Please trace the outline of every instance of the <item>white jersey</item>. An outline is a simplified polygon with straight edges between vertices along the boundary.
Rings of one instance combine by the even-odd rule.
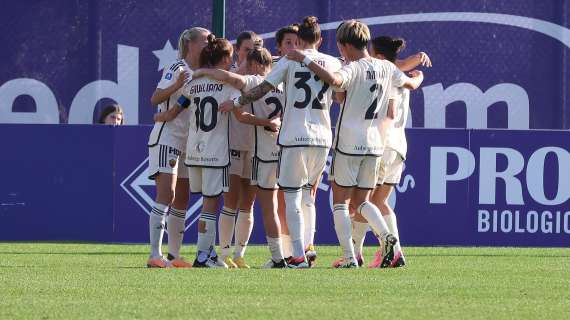
[[[392,87],[391,98],[389,99],[394,99],[395,107],[395,118],[388,130],[387,137],[386,147],[394,150],[400,154],[404,160],[406,159],[407,149],[407,142],[405,133],[405,129],[410,110],[409,101],[410,103],[410,90],[404,88]]]
[[[150,147],[160,144],[169,146],[181,151],[185,150],[187,137],[188,137],[189,114],[187,110],[182,110],[175,119],[167,122],[155,122],[154,126],[149,138],[148,145]],[[183,76],[183,72],[194,73],[182,58],[163,70],[163,74],[161,79],[157,86],[158,89],[165,89],[175,83],[179,76]],[[183,86],[173,94],[165,101],[158,105],[159,112],[166,111],[174,106],[182,93]]]
[[[229,166],[229,117],[227,113],[223,114],[218,111],[218,107],[222,102],[233,99],[240,96],[240,91],[227,84],[204,77],[192,81],[186,86],[183,94],[191,101],[188,110],[190,115],[188,140],[186,148],[186,154],[185,165],[192,167],[202,167],[219,168]]]
[[[384,142],[378,129],[381,121],[386,115],[388,100],[390,96],[392,86],[401,87],[408,79],[392,62],[369,57],[350,62],[339,71],[343,81],[339,88],[346,91],[346,96],[337,122],[335,138],[335,150],[343,154],[361,156],[365,155],[376,156],[381,156],[384,148]]]
[[[253,151],[254,139],[254,126],[240,122],[239,122],[233,113],[230,113],[230,150],[249,151]],[[246,111],[250,112],[249,110]]]
[[[282,146],[301,146],[330,147],[332,143],[332,136],[329,110],[332,103],[332,88],[321,80],[302,63],[293,61],[283,57],[275,65],[273,69],[265,79],[275,87],[284,82],[285,101],[282,126],[278,138],[278,144]],[[302,52],[324,68],[331,72],[337,72],[341,66],[337,58],[324,54],[312,49],[307,49]]]
[[[280,117],[282,112],[283,107],[284,97],[281,84],[260,99],[243,108],[257,117],[269,119],[276,117]],[[280,148],[277,144],[277,134],[261,126],[255,126],[255,135],[254,154],[257,159],[263,162],[277,162]],[[246,85],[244,90],[247,91],[255,87],[264,81],[263,77],[256,75],[246,76]]]

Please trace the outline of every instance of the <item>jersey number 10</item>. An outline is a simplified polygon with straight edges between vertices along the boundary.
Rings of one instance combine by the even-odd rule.
[[[195,115],[196,119],[196,127],[200,129],[200,130],[204,132],[208,132],[212,130],[216,127],[217,122],[218,104],[216,100],[212,96],[208,96],[201,99],[199,97],[195,97],[194,100],[196,107]],[[205,109],[209,105],[211,108],[211,112],[210,123],[208,124],[205,123]]]

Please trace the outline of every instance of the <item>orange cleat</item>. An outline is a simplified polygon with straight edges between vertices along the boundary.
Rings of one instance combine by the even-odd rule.
[[[147,261],[147,267],[150,268],[168,268],[170,267],[168,262],[162,257],[158,257],[156,258],[149,258]]]

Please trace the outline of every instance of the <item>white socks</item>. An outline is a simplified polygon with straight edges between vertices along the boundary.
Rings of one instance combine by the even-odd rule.
[[[156,203],[152,210],[150,214],[149,221],[149,231],[151,250],[151,257],[153,258],[162,257],[162,252],[161,248],[165,225],[166,215],[168,212],[168,206],[160,203]]]
[[[219,234],[219,242],[221,250],[221,254],[222,260],[230,255],[232,239],[234,235],[234,233],[236,210],[224,206],[221,211],[220,217],[218,222]]]
[[[210,213],[202,212],[199,221],[205,223],[205,233],[198,232],[197,249],[199,252],[206,253],[206,259],[209,252],[210,252],[210,248],[214,245],[215,241],[216,233],[216,215]],[[199,262],[203,262],[203,260],[200,260],[204,255],[198,255]]]
[[[397,224],[397,219],[395,214],[393,213],[388,214],[390,215],[384,215],[383,217],[387,224],[390,231],[398,240],[398,241],[395,246],[394,244],[394,249],[396,252],[401,251],[401,248],[399,234]]]
[[[238,215],[235,230],[235,246],[234,259],[239,257],[243,257],[250,237],[253,229],[254,220],[252,211],[246,211],[240,209]]]
[[[367,201],[361,204],[358,208],[358,210],[362,215],[366,219],[373,230],[375,232],[380,236],[380,238],[384,240],[389,233],[390,233],[387,225],[385,220],[382,218],[380,210],[372,203]]]
[[[314,236],[316,228],[316,211],[313,198],[311,194],[311,187],[304,187],[302,190],[302,211],[304,223],[304,248],[314,244]]]
[[[292,255],[292,243],[290,235],[282,234],[281,233],[282,245],[284,257],[291,257]]]
[[[349,213],[348,204],[335,204],[333,210],[334,227],[340,244],[343,249],[343,253],[345,258],[355,258],[354,247],[352,240],[352,227],[350,218]]]
[[[168,253],[176,259],[180,258],[180,249],[182,245],[185,229],[185,220],[186,210],[180,210],[170,207],[169,213],[167,219],[168,243]]]
[[[368,223],[359,222],[353,220],[352,223],[352,234],[354,245],[354,249],[356,257],[363,254],[362,253],[364,240],[369,227],[368,228]]]
[[[304,222],[302,216],[301,206],[302,198],[301,190],[299,189],[293,190],[289,189],[284,191],[284,195],[286,206],[286,217],[292,243],[292,256],[295,258],[304,257],[304,242],[303,238],[304,234]]]
[[[272,260],[275,262],[278,262],[284,259],[282,247],[281,242],[281,238],[273,238],[266,236],[268,237],[266,237],[269,249],[271,253]]]

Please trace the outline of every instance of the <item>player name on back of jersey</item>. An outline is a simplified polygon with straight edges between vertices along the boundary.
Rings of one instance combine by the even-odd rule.
[[[190,95],[197,94],[203,92],[220,92],[223,90],[224,84],[222,83],[203,83],[201,84],[195,84],[190,87],[188,91]]]
[[[323,68],[326,68],[326,63],[325,61],[320,59],[317,59],[312,61],[318,64]],[[308,69],[307,65],[302,62],[299,62],[302,68],[303,67],[307,67]]]
[[[374,80],[388,77],[386,68],[379,71],[375,70],[367,70],[366,73],[366,80]]]

